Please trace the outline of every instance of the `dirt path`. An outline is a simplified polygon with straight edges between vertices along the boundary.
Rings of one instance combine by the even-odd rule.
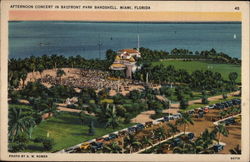
[[[145,111],[141,113],[131,120],[132,122],[139,123],[144,123],[148,121],[152,121],[153,119],[150,118],[150,115],[153,115],[155,112],[152,110],[148,110],[150,111]],[[174,114],[178,112],[179,110],[179,104],[171,104],[170,107],[170,109],[165,109],[164,108],[163,113],[170,113]],[[208,98],[209,101],[213,101],[218,100],[223,98],[222,94],[217,96],[213,96]],[[190,105],[199,103],[199,104],[201,103],[201,99],[197,99],[199,100],[193,100],[188,102],[189,104]],[[237,92],[228,93],[228,96],[231,96],[239,94],[240,91],[235,91]]]
[[[75,112],[80,113],[81,111],[82,110],[73,109],[59,106],[59,107],[56,108],[60,111],[72,112]]]
[[[66,104],[58,104],[58,107],[57,108],[59,111],[72,112],[80,113],[82,110],[76,109],[74,109],[66,107]],[[84,113],[90,115],[94,116],[96,114],[90,113],[86,112],[88,111],[83,111]]]
[[[223,96],[221,95],[217,95],[219,96],[213,96],[208,98],[209,101],[213,101],[218,100],[223,98]],[[190,105],[199,103],[198,104],[202,103],[201,102],[201,99],[197,99],[199,100],[193,100],[188,102],[189,104]],[[241,91],[236,91],[234,92],[229,93],[227,94],[228,98],[229,96],[233,96],[239,94],[240,92]]]

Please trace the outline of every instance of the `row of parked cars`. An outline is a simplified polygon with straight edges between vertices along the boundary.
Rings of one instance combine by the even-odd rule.
[[[171,120],[174,120],[182,118],[182,117],[181,113],[176,113],[176,114],[165,116],[154,121],[154,124],[159,124],[161,122],[167,122]]]
[[[175,147],[179,145],[183,139],[180,135],[179,137],[178,137],[171,139],[171,145],[170,143],[171,147]],[[193,140],[195,137],[194,133],[190,132],[191,133],[187,133],[185,137],[188,139],[186,140]]]
[[[83,143],[80,145],[80,149],[85,150],[89,149],[94,150],[99,150],[103,148],[104,143],[110,141],[119,137],[126,136],[130,134],[135,134],[135,133],[144,129],[160,123],[172,120],[178,119],[182,117],[180,113],[178,113],[176,114],[171,115],[152,121],[151,121],[144,123],[140,123],[125,129],[112,133],[108,135],[103,136],[99,138],[94,139]]]
[[[189,110],[188,113],[191,114],[195,114],[195,117],[198,118],[202,118],[204,114],[208,113],[210,109],[221,109],[228,108],[234,106],[240,105],[241,103],[241,99],[232,99],[232,100],[219,103],[217,103],[212,105],[204,106],[206,107],[197,108],[193,110]]]
[[[126,128],[122,130],[112,133],[108,135],[103,136],[89,141],[85,142],[80,145],[80,149],[85,150],[89,149],[95,151],[102,149],[104,144],[105,143],[112,140],[117,138],[120,137],[125,136],[127,135],[136,133],[136,132],[144,129],[146,124],[147,123],[143,124],[139,123],[140,124],[137,124],[128,128]]]
[[[208,108],[213,109],[222,109],[234,106],[240,105],[241,103],[241,99],[232,99],[232,100],[219,103],[213,104],[214,105],[209,105]]]

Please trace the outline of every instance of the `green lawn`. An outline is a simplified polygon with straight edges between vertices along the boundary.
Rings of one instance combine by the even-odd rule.
[[[190,73],[196,70],[208,70],[221,73],[222,77],[227,80],[229,80],[228,77],[228,76],[230,72],[237,72],[238,74],[237,82],[240,82],[241,80],[241,67],[240,65],[226,64],[218,64],[207,61],[191,61],[173,60],[162,60],[164,61],[152,62],[153,65],[158,65],[162,64],[166,66],[171,65],[172,65],[176,68],[174,69],[184,69],[188,71]]]
[[[114,130],[111,128],[107,128],[106,130],[103,126],[98,125],[98,123],[94,118],[95,124],[95,134],[94,136],[90,136],[86,133],[88,133],[88,125],[87,123],[94,117],[87,116],[86,114],[86,120],[84,125],[82,125],[77,113],[62,112],[57,116],[52,118],[44,121],[34,128],[32,139],[42,136],[46,137],[48,132],[49,133],[49,137],[54,139],[55,143],[52,152],[55,151],[75,145],[94,138],[103,136],[104,135],[115,131],[115,130],[119,130],[123,128],[128,127],[135,124],[132,124],[122,125]],[[42,146],[43,145],[31,142],[28,145],[28,149],[24,151],[26,152],[42,152]]]

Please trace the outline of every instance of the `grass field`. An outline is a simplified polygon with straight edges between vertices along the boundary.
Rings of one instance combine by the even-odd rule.
[[[108,134],[121,129],[134,125],[136,123],[124,124],[123,124],[119,127],[115,129],[109,128],[104,128],[104,124],[99,123],[94,116],[85,115],[85,119],[83,125],[81,122],[77,113],[64,112],[60,112],[57,116],[51,118],[43,121],[37,126],[33,129],[32,138],[33,140],[37,137],[46,137],[49,133],[49,137],[54,139],[55,144],[53,148],[50,152],[51,152],[67,148],[91,139],[103,136],[103,135]],[[41,143],[35,143],[31,140],[28,144],[28,148],[23,152],[44,152],[43,147]],[[91,120],[94,120],[95,134],[94,136],[89,136],[88,133],[88,125]],[[18,104],[9,104],[10,109],[11,108],[19,108],[24,109],[23,113],[24,112],[31,108],[31,106],[22,105]]]
[[[128,127],[135,124],[133,124],[121,125],[121,126],[113,130],[112,128],[108,128],[100,127],[95,126],[95,135],[93,136],[89,136],[88,133],[88,125],[87,123],[83,125],[82,125],[80,120],[79,119],[78,114],[74,113],[62,112],[56,117],[52,117],[52,118],[45,121],[44,121],[36,127],[35,127],[33,132],[32,139],[43,136],[44,137],[46,137],[49,132],[49,137],[54,139],[55,143],[54,147],[51,151],[55,151],[70,147],[88,140],[102,136],[123,128]],[[42,152],[43,148],[41,144],[30,142],[28,145],[28,149],[24,150],[27,152]],[[91,117],[87,117],[86,122]]]
[[[209,70],[215,72],[219,72],[225,80],[229,80],[228,77],[229,73],[232,72],[237,72],[238,74],[237,82],[240,82],[241,80],[241,67],[240,65],[226,64],[216,64],[211,62],[205,61],[191,61],[173,60],[166,60],[162,61],[155,62],[151,63],[154,65],[158,65],[162,64],[166,66],[171,65],[172,65],[176,68],[174,69],[184,69],[188,71],[190,73],[196,70]]]

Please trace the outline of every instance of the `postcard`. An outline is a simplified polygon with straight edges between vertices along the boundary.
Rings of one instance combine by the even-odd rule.
[[[249,161],[249,23],[249,2],[225,1],[210,2],[198,1],[35,1],[22,1],[3,1],[1,5],[1,78],[1,160],[16,161]]]

